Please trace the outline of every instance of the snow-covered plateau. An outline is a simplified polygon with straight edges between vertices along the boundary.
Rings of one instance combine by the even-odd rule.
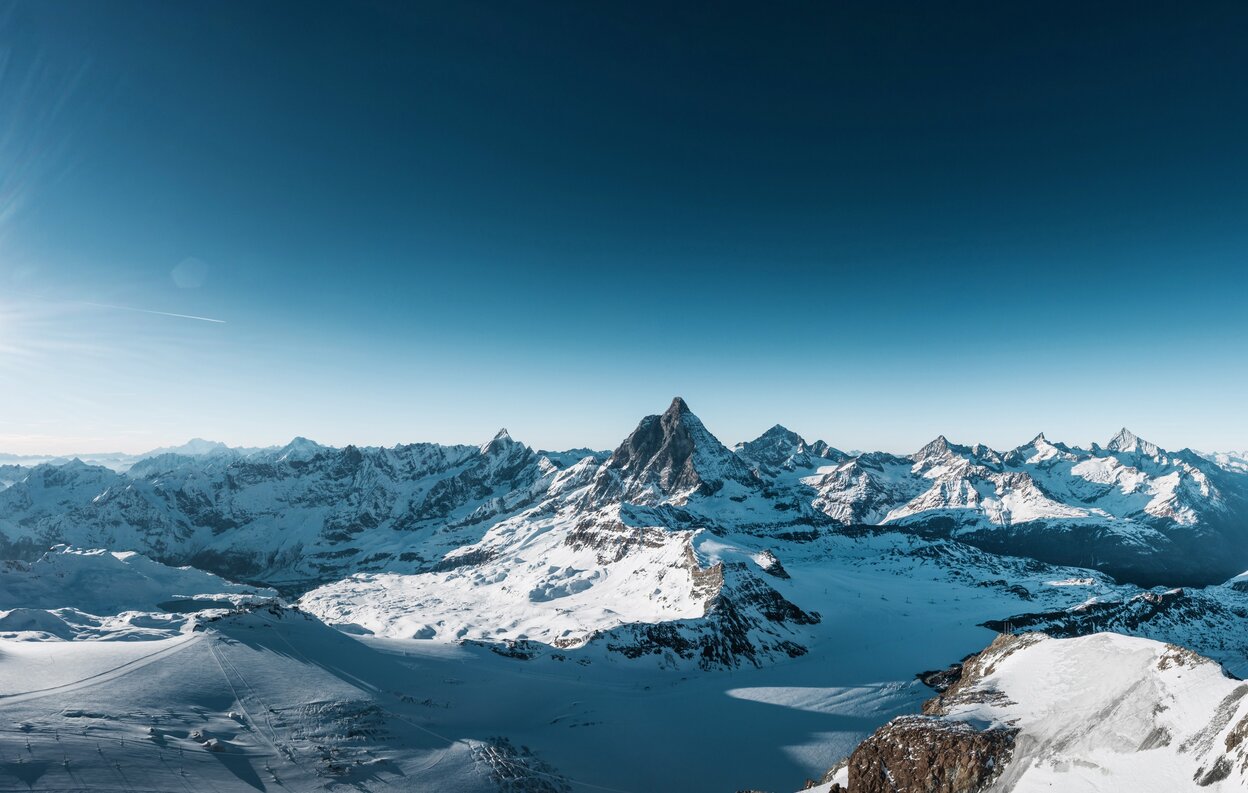
[[[1037,438],[1007,452],[937,439],[912,455],[848,454],[777,427],[730,450],[678,399],[662,414],[648,417],[614,451],[536,452],[502,432],[481,446],[324,447],[303,438],[274,449],[234,449],[204,441],[99,465],[76,459],[0,464],[0,624],[0,790],[309,790],[349,785],[361,790],[652,791],[793,790],[806,778],[872,792],[872,779],[931,778],[900,761],[889,742],[932,741],[927,765],[948,770],[947,787],[895,787],[890,790],[1238,789],[1244,785],[1242,678],[1248,673],[1248,502],[1248,474],[1236,455],[1168,452],[1125,431],[1086,449]],[[952,764],[970,746],[984,764]]]

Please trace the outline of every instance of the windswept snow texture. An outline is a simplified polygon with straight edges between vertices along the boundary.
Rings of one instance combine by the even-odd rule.
[[[989,791],[1099,791],[1109,789],[1164,793],[1179,790],[1242,791],[1248,784],[1248,683],[1225,676],[1219,665],[1185,649],[1153,641],[1103,633],[1073,639],[1053,639],[1034,634],[995,644],[976,664],[982,676],[951,694],[943,704],[944,719],[982,727],[998,725],[1018,729],[1012,756]]]
[[[988,554],[957,543],[883,531],[855,537],[832,535],[792,546],[787,557],[759,555],[748,563],[786,600],[820,613],[820,621],[793,621],[790,635],[810,650],[794,658],[778,650],[735,665],[701,665],[676,653],[682,639],[697,639],[707,619],[623,625],[575,647],[489,641],[481,644],[344,635],[297,611],[260,605],[220,618],[220,610],[194,615],[198,630],[142,642],[0,641],[0,727],[31,760],[49,766],[31,789],[130,787],[135,790],[177,790],[182,768],[192,789],[253,790],[257,777],[269,789],[329,789],[345,778],[363,790],[498,790],[497,772],[522,768],[530,788],[541,780],[576,790],[785,790],[804,777],[817,777],[888,719],[917,709],[930,692],[913,677],[979,650],[994,634],[980,624],[1023,611],[1054,612],[1093,598],[1126,598],[1131,590],[1092,573]],[[747,558],[744,548],[707,536],[699,553],[727,562]],[[728,572],[725,586],[738,602],[751,589]],[[773,626],[764,615],[775,603],[733,607]],[[746,627],[746,642],[775,641],[755,627]],[[474,609],[483,630],[496,603]],[[416,619],[425,606],[417,598],[402,611]],[[242,757],[223,765],[214,748]],[[732,623],[715,624],[715,634],[732,636]],[[763,571],[779,562],[789,578]],[[676,626],[672,634],[645,635],[662,626]],[[78,782],[61,765],[66,754]]]

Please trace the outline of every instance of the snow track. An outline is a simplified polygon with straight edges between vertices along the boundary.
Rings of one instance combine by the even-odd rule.
[[[56,694],[63,694],[115,680],[164,658],[185,650],[201,641],[203,637],[197,634],[191,634],[182,638],[166,640],[166,645],[152,652],[135,659],[129,660],[116,666],[69,683],[18,693],[0,695],[0,707]]]

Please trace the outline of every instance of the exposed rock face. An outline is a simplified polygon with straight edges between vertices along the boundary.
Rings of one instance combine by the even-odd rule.
[[[810,444],[796,433],[778,424],[754,440],[738,444],[735,449],[738,455],[767,473],[784,470],[813,469],[816,465],[843,461],[847,458],[845,454],[821,441]]]
[[[931,716],[946,716],[952,707],[988,701],[1003,701],[1003,697],[995,693],[987,694],[976,689],[977,684],[995,671],[996,665],[1013,654],[1046,638],[1044,634],[1034,633],[1016,634],[1002,633],[983,651],[968,657],[961,663],[959,672],[937,696],[924,703],[923,714]]]
[[[702,571],[690,556],[689,562],[695,571],[695,592],[706,597],[706,614],[702,620],[687,620],[651,625],[625,625],[606,633],[607,648],[631,658],[669,653],[679,659],[694,660],[702,669],[735,668],[744,665],[761,666],[766,659],[776,657],[798,657],[806,654],[807,648],[794,640],[793,626],[818,624],[821,620],[819,613],[803,611],[739,562],[720,563]]]
[[[640,504],[652,504],[667,500],[680,504],[694,494],[707,496],[718,493],[729,480],[750,488],[758,485],[757,479],[744,462],[709,433],[682,398],[676,396],[666,413],[646,417],[615,451],[596,478],[591,501],[598,503],[614,500]]]
[[[983,652],[969,657],[942,673],[928,673],[941,688],[941,694],[924,704],[923,715],[898,717],[880,729],[855,749],[847,761],[849,789],[852,793],[977,793],[987,788],[1010,760],[1018,730],[1003,725],[980,730],[968,723],[943,719],[951,707],[977,701],[985,695],[974,688],[1002,659],[1038,640],[1030,636],[1015,636],[1003,634]]]
[[[1017,731],[1006,728],[976,729],[968,724],[921,716],[904,716],[891,721],[856,748],[848,761],[850,793],[977,793],[986,789],[1009,760]]]

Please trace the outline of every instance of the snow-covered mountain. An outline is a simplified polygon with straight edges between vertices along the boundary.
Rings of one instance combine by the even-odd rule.
[[[1048,441],[1043,434],[1015,449],[1002,453],[983,446],[956,446],[942,436],[907,458],[876,453],[862,455],[804,480],[819,493],[818,507],[843,523],[889,524],[950,537],[996,552],[1028,556],[1055,563],[1100,569],[1136,583],[1202,584],[1224,580],[1245,566],[1244,549],[1248,547],[1248,478],[1211,464],[1192,451],[1169,453],[1122,430],[1105,446],[1086,450]]]
[[[1238,792],[1248,784],[1248,684],[1226,676],[1218,664],[1175,645],[1105,633],[1063,640],[1032,633],[1004,636],[962,665],[957,678],[923,708],[923,714],[895,718],[856,748],[815,790],[861,793],[932,790],[1001,792],[1126,790],[1139,791],[1205,790]]]
[[[1248,473],[1248,451],[1232,451],[1230,452],[1200,453],[1202,457],[1226,469],[1242,473]]]
[[[171,452],[143,459],[125,473],[77,462],[38,465],[0,493],[0,548],[7,556],[34,555],[51,543],[66,542],[79,546],[135,550],[166,561],[188,563],[234,577],[277,582],[323,579],[343,570],[379,569],[387,563],[418,564],[428,559],[405,540],[424,529],[425,540],[443,553],[459,544],[452,532],[534,500],[557,467],[503,433],[481,447],[420,444],[383,449],[331,449],[300,438],[281,448],[244,455],[221,453],[193,456]]]
[[[194,438],[179,446],[162,447],[138,454],[117,452],[101,453],[86,453],[67,455],[23,455],[0,453],[0,471],[9,466],[28,469],[43,464],[61,465],[77,460],[87,464],[101,466],[122,473],[128,471],[134,464],[149,458],[169,454],[194,457],[202,457],[215,455],[248,456],[268,449],[260,447],[230,447],[223,443],[199,438]],[[5,485],[0,479],[0,488]]]
[[[1170,453],[1123,430],[1103,446],[1082,449],[1050,441],[1043,435],[1009,451],[954,444],[941,437],[909,456],[870,453],[848,456],[822,442],[810,443],[779,425],[731,451],[677,398],[664,414],[646,417],[613,453],[536,453],[504,432],[481,446],[406,445],[389,448],[325,447],[301,437],[281,448],[233,450],[203,440],[145,456],[123,472],[75,461],[4,469],[0,497],[0,552],[11,558],[35,558],[54,543],[135,551],[173,564],[192,564],[230,577],[279,586],[294,592],[357,573],[431,574],[486,553],[498,555],[502,537],[554,533],[553,545],[591,547],[609,555],[645,547],[636,537],[680,545],[682,533],[699,530],[718,536],[745,534],[781,542],[882,524],[925,536],[954,538],[986,550],[1097,570],[1146,586],[1218,583],[1248,568],[1248,475],[1189,451]]]
[[[443,705],[428,698],[420,669],[400,656],[380,653],[299,612],[273,604],[219,614],[199,622],[193,631],[151,641],[6,643],[0,665],[0,708],[5,713],[0,788],[25,790],[236,791],[349,789],[356,790],[447,790],[488,793],[500,790],[565,790],[567,783],[531,752],[499,736],[447,737],[427,725]],[[530,781],[548,780],[565,787],[523,787]]]
[[[349,781],[359,789],[732,789],[732,784],[771,789],[829,768],[889,719],[918,710],[925,691],[915,674],[944,667],[982,648],[997,631],[1037,629],[1072,638],[1108,630],[1185,644],[1240,675],[1248,674],[1248,583],[1229,574],[1214,586],[1146,589],[1110,578],[1112,549],[1124,542],[1161,574],[1181,532],[1227,533],[1220,516],[1237,516],[1246,476],[1185,453],[1173,454],[1125,437],[1084,450],[1038,438],[1007,453],[938,440],[912,455],[844,454],[779,427],[729,450],[678,399],[663,414],[649,416],[613,452],[536,453],[504,432],[478,446],[326,447],[302,438],[280,448],[239,453],[214,447],[152,454],[123,473],[78,461],[25,468],[0,495],[0,525],[8,566],[0,575],[0,678],[52,663],[65,670],[50,698],[17,685],[0,702],[5,723],[27,724],[39,764],[61,737],[82,729],[118,744],[45,770],[27,788],[64,786],[68,769],[105,788],[117,765],[149,768],[153,786],[170,786],[160,759],[193,754],[194,775],[225,791],[281,783],[304,789]],[[1059,531],[1096,549],[1096,567],[1057,564],[1042,541]],[[1210,576],[1237,563],[1196,557]],[[690,753],[726,755],[712,765],[689,762]],[[209,754],[232,758],[233,770],[201,762]],[[140,738],[148,726],[167,743],[155,749]],[[281,604],[266,586],[278,587],[298,609]],[[46,547],[64,540],[99,552]],[[366,735],[340,726],[353,719],[366,725]]]
[[[11,560],[0,562],[0,638],[27,640],[127,640],[161,638],[178,634],[194,627],[189,615],[204,611],[236,609],[244,604],[274,602],[278,597],[276,591],[233,583],[192,567],[170,568],[133,552],[110,552],[102,550],[82,550],[59,546],[32,563]]]

